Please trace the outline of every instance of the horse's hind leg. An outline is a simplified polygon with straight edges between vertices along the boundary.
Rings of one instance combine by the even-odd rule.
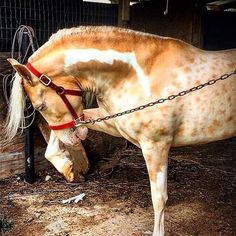
[[[154,227],[153,236],[164,236],[164,212],[165,204],[167,200],[167,174],[168,158],[168,154],[170,146],[170,140],[164,140],[159,142],[147,141],[140,143],[142,150],[146,163],[150,181],[151,189],[151,193],[154,210]]]

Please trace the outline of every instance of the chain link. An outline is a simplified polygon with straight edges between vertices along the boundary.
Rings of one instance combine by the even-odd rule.
[[[192,92],[198,91],[199,90],[205,87],[212,85],[221,80],[224,80],[228,78],[234,74],[236,74],[236,69],[231,73],[222,75],[222,76],[216,79],[213,79],[207,82],[191,88],[187,90],[184,90],[176,94],[171,95],[166,98],[161,98],[157,100],[128,110],[111,115],[106,116],[104,117],[100,117],[96,119],[86,119],[88,120],[77,122],[80,124],[93,124],[118,117],[128,114],[145,109],[145,108],[155,106],[155,105],[165,103],[163,102],[174,100],[175,98],[184,96]]]

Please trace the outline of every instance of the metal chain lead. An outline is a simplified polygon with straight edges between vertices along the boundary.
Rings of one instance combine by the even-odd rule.
[[[184,90],[176,94],[171,95],[166,98],[162,98],[157,100],[156,101],[145,104],[132,109],[131,109],[121,112],[111,115],[103,117],[100,117],[96,119],[88,119],[84,121],[80,121],[77,123],[82,124],[92,124],[100,122],[122,116],[128,114],[145,109],[145,108],[154,106],[158,104],[161,104],[167,101],[170,101],[178,97],[181,97],[186,95],[192,92],[197,91],[205,87],[212,85],[221,80],[224,80],[228,78],[234,74],[236,74],[236,69],[231,73],[222,75],[222,76],[216,79],[213,79],[207,82],[191,88],[187,90]]]

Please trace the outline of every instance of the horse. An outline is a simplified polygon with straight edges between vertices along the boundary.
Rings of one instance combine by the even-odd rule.
[[[154,224],[153,235],[157,236],[164,235],[164,210],[167,199],[167,179],[168,153],[171,146],[175,147],[196,144],[200,144],[225,139],[235,136],[236,132],[236,75],[232,73],[228,79],[203,88],[173,99],[173,95],[216,79],[223,75],[236,70],[236,49],[217,51],[204,51],[177,39],[170,38],[113,27],[82,27],[63,29],[52,35],[49,40],[30,57],[27,64],[23,65],[12,59],[8,59],[16,71],[11,98],[7,131],[9,137],[13,137],[24,120],[23,88],[36,109],[41,113],[48,123],[51,130],[51,136],[45,157],[55,155],[55,150],[59,151],[58,140],[68,145],[78,145],[81,139],[86,138],[88,128],[101,131],[119,137],[123,137],[141,149],[145,160],[150,181],[151,194],[154,211]],[[93,92],[96,97],[98,108],[84,110],[81,95],[86,91]],[[110,119],[109,116],[124,111],[155,101],[161,98],[170,98],[156,106],[148,106],[145,110],[137,109],[133,112],[122,116],[118,115]],[[85,122],[89,119],[92,120],[99,117],[109,117],[101,122]],[[62,158],[59,169],[64,167],[66,160]]]

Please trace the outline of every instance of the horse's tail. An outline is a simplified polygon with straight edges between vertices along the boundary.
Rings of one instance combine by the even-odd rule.
[[[17,74],[16,73],[12,80],[12,85],[10,98],[8,106],[9,106],[8,111],[7,117],[5,125],[5,135],[7,140],[9,141],[13,139],[19,129],[19,128],[23,128],[25,124],[24,114],[25,102],[25,96],[21,82],[21,77]]]

